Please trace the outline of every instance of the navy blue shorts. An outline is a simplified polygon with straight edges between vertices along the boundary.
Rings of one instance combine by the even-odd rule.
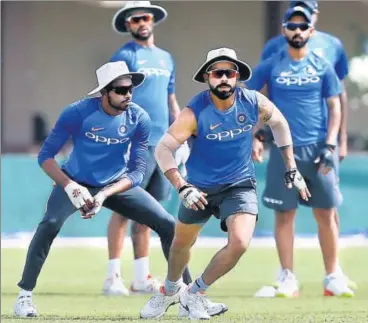
[[[226,223],[226,219],[232,215],[240,213],[246,213],[258,216],[258,205],[256,189],[256,181],[253,179],[247,179],[233,184],[219,185],[213,188],[198,188],[209,195],[206,197],[208,204],[205,209],[196,211],[192,209],[185,208],[181,203],[178,216],[179,221],[186,224],[193,224],[204,225],[210,218],[213,215],[221,221],[221,229],[226,232],[227,230]]]
[[[294,147],[294,154],[297,166],[305,180],[312,197],[307,201],[302,200],[299,196],[298,192],[294,189],[289,190],[284,183],[285,166],[279,149],[274,145],[271,146],[269,160],[267,165],[266,186],[262,198],[263,204],[267,207],[280,212],[289,211],[297,208],[298,203],[314,208],[319,208],[328,209],[338,207],[342,201],[342,196],[339,189],[336,169],[331,170],[326,176],[318,172],[318,166],[314,162],[324,144],[323,142],[299,147]],[[338,155],[336,155],[336,165],[338,165]]]

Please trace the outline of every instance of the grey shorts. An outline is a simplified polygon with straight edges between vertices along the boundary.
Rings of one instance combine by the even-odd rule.
[[[226,232],[227,230],[226,223],[226,219],[232,215],[240,213],[245,213],[252,214],[258,217],[258,205],[256,189],[256,181],[253,179],[247,179],[233,184],[219,185],[210,189],[197,187],[209,195],[207,197],[208,204],[205,210],[199,210],[197,211],[185,208],[181,203],[178,216],[179,221],[186,224],[195,224],[204,225],[210,218],[213,215],[221,221],[221,229]]]
[[[304,178],[312,197],[307,201],[300,199],[298,192],[294,189],[289,190],[284,183],[285,166],[279,149],[274,145],[271,146],[269,160],[267,165],[266,184],[262,199],[263,205],[276,211],[289,211],[297,208],[298,203],[315,208],[322,208],[327,209],[337,207],[342,203],[342,196],[338,184],[338,180],[335,169],[330,171],[326,176],[318,172],[318,167],[314,162],[324,144],[323,142],[299,147],[294,147],[294,153],[298,169]],[[338,157],[336,153],[336,163],[338,166]]]
[[[142,182],[140,186],[144,189],[150,194],[158,201],[164,201],[170,198],[171,189],[171,185],[170,183],[162,172],[156,161],[154,154],[155,147],[152,146],[148,147],[147,160],[147,167],[145,175]]]

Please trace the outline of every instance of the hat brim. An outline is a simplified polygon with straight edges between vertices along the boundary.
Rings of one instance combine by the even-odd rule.
[[[204,74],[210,65],[220,61],[227,61],[232,63],[238,66],[239,77],[239,81],[246,81],[250,79],[252,75],[252,71],[250,66],[246,63],[242,61],[234,59],[228,56],[223,55],[225,56],[219,56],[212,59],[203,64],[197,71],[193,77],[193,80],[199,83],[206,83],[205,79],[204,78]]]
[[[93,90],[88,93],[87,95],[94,95],[100,93],[102,89],[103,89],[109,84],[115,80],[123,76],[131,76],[132,78],[132,84],[134,88],[138,87],[143,83],[145,78],[145,74],[137,72],[131,72],[133,73],[129,73],[121,75],[112,80],[105,84],[101,84]]]
[[[129,32],[126,27],[126,18],[129,14],[131,12],[140,10],[150,12],[153,14],[154,18],[154,25],[157,25],[162,22],[166,19],[168,15],[166,10],[159,6],[153,5],[151,6],[145,6],[137,7],[123,8],[116,12],[112,20],[112,26],[114,31],[118,33],[124,34],[129,33]]]

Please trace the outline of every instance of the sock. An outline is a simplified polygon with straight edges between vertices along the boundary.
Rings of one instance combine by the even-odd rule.
[[[174,282],[171,281],[166,278],[164,283],[165,293],[167,295],[172,295],[176,294],[182,285],[183,283],[182,279],[181,277],[178,281]]]
[[[204,281],[203,282],[202,274],[200,277],[195,280],[190,289],[189,292],[195,294],[198,292],[204,293],[202,292],[204,292],[208,289],[209,285],[206,285]]]
[[[339,261],[337,258],[336,263],[336,268],[335,273],[340,276],[344,276],[344,274],[342,268],[341,269]]]
[[[112,276],[116,274],[121,275],[121,266],[120,259],[118,258],[114,259],[110,259],[108,262],[108,276]]]
[[[148,257],[142,257],[134,260],[134,275],[133,282],[136,284],[142,283],[142,282],[146,281],[150,273],[149,268],[149,261]]]
[[[32,296],[32,291],[28,291],[23,289],[21,289],[19,293],[19,297],[22,297],[27,296],[25,297],[29,296]]]

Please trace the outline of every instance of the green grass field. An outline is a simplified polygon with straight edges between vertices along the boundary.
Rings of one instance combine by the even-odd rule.
[[[296,299],[256,299],[251,296],[259,287],[272,282],[277,268],[276,250],[252,248],[243,258],[237,268],[214,285],[209,292],[211,299],[226,303],[230,309],[225,315],[210,320],[217,322],[299,322],[346,322],[359,323],[368,322],[368,248],[342,249],[340,258],[344,269],[360,286],[354,299],[323,298],[322,281],[323,277],[322,262],[319,250],[305,249],[296,250],[296,271],[302,286],[301,296]],[[107,298],[101,295],[101,290],[106,271],[106,251],[102,249],[94,249],[54,248],[51,252],[39,280],[33,297],[41,317],[32,320],[39,322],[115,322],[119,321],[140,322],[139,311],[147,300],[148,296],[138,296]],[[2,249],[1,288],[1,322],[18,322],[23,320],[13,318],[12,313],[13,307],[18,291],[16,284],[23,268],[26,250],[22,249]],[[199,275],[214,253],[216,249],[194,249],[191,266],[193,276]],[[165,275],[166,265],[159,249],[153,249],[151,255],[151,272],[162,279]],[[128,285],[132,276],[132,251],[127,251],[123,258],[122,273]],[[171,308],[162,320],[166,322],[176,321],[178,306]]]

